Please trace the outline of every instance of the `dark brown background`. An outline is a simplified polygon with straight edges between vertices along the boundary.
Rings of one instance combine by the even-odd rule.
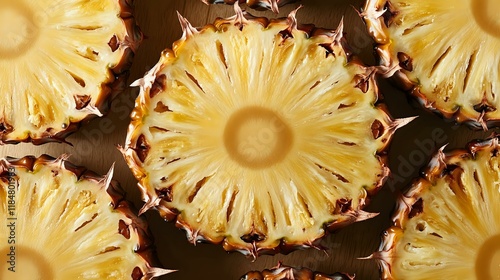
[[[420,108],[404,93],[394,88],[386,81],[380,81],[380,88],[393,117],[420,116],[414,122],[397,131],[389,151],[390,165],[393,175],[366,210],[381,213],[377,218],[352,225],[325,238],[322,244],[328,248],[328,254],[312,249],[294,252],[288,255],[262,256],[254,262],[238,253],[226,253],[220,246],[205,244],[194,246],[188,243],[183,232],[177,229],[174,224],[165,222],[153,211],[146,213],[156,240],[159,257],[164,266],[180,271],[161,278],[172,280],[219,279],[237,279],[249,270],[260,270],[274,266],[280,261],[292,266],[307,266],[314,270],[330,273],[341,271],[356,275],[358,279],[378,279],[378,269],[375,261],[355,259],[370,254],[378,248],[381,232],[390,225],[390,217],[398,191],[406,186],[426,163],[435,149],[448,143],[447,149],[464,147],[468,140],[487,137],[491,132],[475,131],[463,126],[458,126]],[[106,118],[94,120],[68,139],[74,146],[63,144],[49,144],[36,147],[30,144],[8,145],[0,147],[0,156],[22,156],[28,154],[39,155],[45,153],[55,156],[65,153],[72,155],[71,161],[79,165],[84,165],[102,174],[106,173],[112,163],[116,163],[115,177],[128,193],[128,197],[140,208],[142,204],[135,180],[115,145],[124,143],[130,112],[138,89],[130,89],[116,99],[110,112]],[[138,23],[147,37],[139,49],[134,62],[129,83],[139,78],[158,61],[160,52],[181,36],[181,31],[175,11],[180,12],[196,27],[213,21],[217,17],[225,17],[233,14],[233,8],[220,5],[209,7],[197,0],[137,0],[136,5],[136,16]],[[362,0],[302,0],[303,7],[297,15],[300,23],[313,23],[317,26],[335,29],[344,16],[346,37],[354,50],[366,64],[374,64],[373,43],[367,34],[363,22],[355,11],[362,6]],[[280,16],[286,16],[296,5],[281,8]],[[271,12],[251,12],[255,14],[275,17]]]

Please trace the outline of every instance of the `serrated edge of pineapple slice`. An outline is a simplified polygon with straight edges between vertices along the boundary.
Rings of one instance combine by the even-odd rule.
[[[279,13],[279,7],[296,2],[301,0],[200,0],[204,3],[208,5],[213,4],[225,4],[232,5],[238,2],[240,4],[245,4],[249,7],[253,9],[260,10],[271,10],[275,13]]]
[[[310,269],[302,267],[301,268],[297,268],[284,265],[279,262],[277,266],[270,269],[266,269],[262,271],[251,271],[241,277],[240,276],[240,280],[354,280],[356,276],[351,276],[347,274],[338,272],[333,274],[329,275],[322,273],[313,271]]]
[[[225,19],[219,18],[213,23],[197,29],[179,14],[179,19],[183,32],[182,38],[174,42],[171,49],[167,48],[163,51],[159,61],[144,77],[136,81],[131,85],[140,87],[140,92],[131,115],[131,122],[128,129],[124,147],[118,147],[132,172],[138,181],[138,185],[145,203],[140,213],[144,212],[151,208],[155,208],[166,221],[176,221],[176,226],[184,230],[189,241],[194,244],[205,241],[215,244],[223,244],[225,251],[238,251],[255,259],[258,255],[266,254],[289,253],[297,249],[310,248],[323,249],[318,243],[326,234],[352,223],[368,219],[379,214],[365,212],[361,210],[369,201],[369,197],[375,194],[382,186],[390,174],[386,151],[396,130],[412,121],[414,117],[393,120],[388,113],[386,106],[380,102],[380,95],[375,78],[376,69],[372,67],[365,67],[350,51],[343,34],[343,20],[336,30],[330,30],[318,28],[311,24],[303,25],[298,25],[295,15],[299,8],[291,12],[287,18],[273,19],[253,16],[240,9],[237,2],[235,8],[236,15]],[[212,240],[203,235],[197,230],[192,228],[180,219],[176,209],[169,209],[159,195],[148,191],[146,172],[141,165],[149,149],[149,144],[140,133],[141,123],[147,111],[149,97],[162,88],[162,80],[156,76],[162,68],[170,61],[175,59],[175,51],[191,36],[206,29],[219,28],[224,25],[244,25],[249,22],[254,22],[266,27],[276,24],[287,26],[282,32],[287,32],[291,34],[293,29],[301,30],[310,37],[317,36],[326,36],[332,39],[332,43],[340,46],[349,63],[355,64],[366,70],[363,76],[355,77],[357,85],[356,86],[365,92],[371,85],[377,98],[375,106],[384,113],[384,122],[377,121],[372,124],[372,132],[375,140],[383,143],[377,153],[383,173],[375,185],[374,189],[361,198],[357,210],[349,207],[342,208],[343,217],[325,226],[325,233],[317,238],[305,244],[288,243],[282,239],[277,246],[271,248],[257,247],[255,243],[242,247],[231,244],[225,239],[221,241]]]
[[[154,238],[145,219],[136,215],[134,205],[130,202],[126,200],[124,191],[116,180],[112,179],[114,166],[112,166],[107,174],[103,176],[99,175],[93,171],[89,170],[85,167],[74,165],[68,161],[69,155],[64,154],[57,158],[42,153],[41,157],[29,156],[25,156],[21,158],[8,157],[0,159],[0,175],[9,173],[9,167],[22,168],[33,171],[36,166],[43,165],[41,166],[56,165],[61,169],[69,171],[75,175],[78,180],[92,181],[98,184],[104,184],[105,190],[112,202],[113,208],[130,220],[130,225],[126,225],[130,227],[130,234],[136,235],[139,242],[136,246],[137,250],[133,251],[142,258],[148,270],[143,272],[140,267],[135,267],[131,275],[133,280],[149,280],[175,271],[163,269],[156,253],[156,248],[154,245]],[[122,234],[122,227],[125,225],[117,224],[118,233]]]
[[[144,37],[142,31],[136,23],[134,16],[134,0],[116,0],[119,4],[120,8],[120,12],[119,16],[123,22],[126,30],[124,40],[115,42],[116,47],[123,47],[123,54],[119,62],[113,67],[108,69],[113,77],[109,82],[103,82],[101,92],[95,102],[94,108],[89,108],[90,112],[86,117],[79,121],[75,122],[71,122],[66,127],[59,131],[53,132],[54,127],[44,132],[39,138],[33,138],[29,136],[24,139],[9,139],[5,137],[12,128],[9,124],[5,124],[7,133],[0,133],[0,145],[7,144],[17,144],[23,142],[30,142],[35,145],[40,145],[52,142],[71,144],[65,140],[68,136],[75,132],[83,125],[95,118],[105,115],[111,109],[111,101],[119,94],[127,88],[127,82],[132,61],[137,49],[142,42]],[[110,43],[113,38],[110,38]]]
[[[364,19],[368,32],[375,41],[375,48],[379,61],[379,73],[385,78],[387,78],[403,90],[407,92],[415,98],[422,107],[447,119],[453,120],[459,123],[464,123],[475,129],[487,130],[492,127],[500,126],[500,119],[490,118],[487,117],[488,107],[484,102],[474,105],[479,107],[486,106],[479,115],[469,113],[461,108],[451,111],[441,108],[437,108],[420,90],[417,83],[410,80],[404,71],[411,71],[411,57],[402,53],[400,57],[391,51],[391,39],[389,38],[387,22],[397,13],[396,8],[392,5],[390,0],[366,0],[365,5],[358,13],[361,18]]]
[[[468,157],[473,158],[475,154],[479,151],[490,149],[500,149],[500,134],[494,134],[486,140],[476,140],[468,143],[466,149],[457,149],[444,153],[445,146],[439,149],[431,159],[421,176],[413,180],[408,190],[397,199],[395,209],[393,213],[392,220],[394,225],[383,232],[382,237],[382,241],[377,252],[365,258],[359,259],[373,259],[379,262],[381,279],[386,280],[394,280],[391,266],[394,255],[394,248],[404,233],[405,226],[414,205],[418,200],[420,195],[430,183],[434,182],[438,179],[447,176],[443,172],[450,166]]]

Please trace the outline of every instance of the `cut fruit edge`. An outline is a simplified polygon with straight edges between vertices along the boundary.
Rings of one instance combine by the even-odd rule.
[[[134,0],[115,0],[119,3],[120,10],[119,19],[120,17],[126,30],[123,40],[118,40],[116,36],[110,39],[110,47],[122,49],[123,54],[119,62],[114,66],[108,69],[112,79],[103,82],[101,92],[96,100],[92,100],[92,104],[85,104],[85,108],[89,113],[85,118],[75,121],[70,121],[66,127],[54,133],[48,130],[42,133],[40,137],[33,137],[29,136],[23,139],[12,139],[8,137],[11,126],[0,119],[0,123],[7,132],[0,133],[0,145],[7,144],[17,144],[21,142],[30,142],[35,145],[40,145],[53,142],[71,144],[65,140],[70,135],[78,131],[81,127],[97,117],[101,117],[107,114],[111,107],[111,101],[128,88],[127,82],[130,74],[129,70],[136,52],[143,40],[144,36],[134,17]],[[87,101],[80,101],[84,103]]]
[[[367,27],[368,32],[375,41],[375,50],[378,60],[377,73],[384,78],[388,79],[404,91],[412,95],[422,107],[447,119],[453,120],[458,123],[464,123],[475,129],[487,130],[500,125],[500,118],[488,117],[488,113],[490,109],[488,102],[484,99],[479,104],[475,104],[474,108],[478,107],[482,110],[471,112],[459,106],[450,110],[436,106],[435,102],[430,100],[420,89],[418,81],[413,81],[404,73],[411,70],[412,57],[404,53],[394,54],[392,50],[392,42],[388,30],[387,22],[393,16],[398,14],[396,8],[392,5],[390,0],[367,0],[363,8],[357,13],[364,21]]]
[[[78,181],[88,181],[100,186],[101,190],[106,192],[110,200],[110,204],[114,210],[119,212],[130,224],[122,223],[117,224],[117,233],[130,236],[126,239],[135,239],[139,242],[135,246],[134,253],[138,255],[142,259],[144,267],[139,267],[131,268],[131,276],[133,280],[148,280],[174,272],[175,270],[163,269],[161,264],[157,256],[154,242],[154,238],[145,219],[140,217],[135,214],[135,208],[132,203],[126,200],[124,191],[118,182],[113,179],[114,167],[114,163],[106,175],[102,176],[84,167],[74,165],[68,161],[69,155],[64,154],[56,158],[44,154],[39,157],[31,156],[27,156],[20,158],[9,157],[0,159],[0,178],[5,176],[9,177],[18,175],[12,173],[13,170],[22,169],[32,172],[41,166],[52,166],[52,168],[70,172],[74,174]]]
[[[176,226],[182,229],[186,232],[189,241],[194,244],[206,241],[216,244],[222,243],[225,250],[230,251],[237,251],[251,256],[255,259],[259,255],[266,254],[289,253],[297,249],[309,248],[324,249],[319,244],[320,240],[327,234],[352,223],[369,219],[378,215],[378,213],[369,213],[362,210],[369,202],[369,197],[377,193],[384,184],[390,173],[386,151],[396,130],[411,122],[415,117],[396,119],[391,118],[385,105],[379,102],[380,96],[375,79],[376,67],[365,67],[350,51],[343,34],[343,21],[341,21],[337,30],[330,30],[317,28],[312,25],[298,25],[295,15],[298,9],[291,12],[288,18],[275,20],[259,17],[255,17],[241,10],[236,2],[235,7],[236,15],[226,19],[218,18],[214,24],[205,26],[200,29],[195,28],[183,17],[179,13],[179,20],[183,30],[182,38],[174,43],[172,49],[165,49],[162,53],[160,60],[144,77],[134,82],[131,86],[140,87],[140,92],[131,115],[131,119],[124,147],[118,147],[132,172],[139,182],[138,186],[142,194],[142,198],[145,203],[139,213],[143,213],[152,208],[156,209],[166,221],[176,221]],[[155,191],[149,189],[147,181],[147,171],[142,165],[144,157],[150,147],[144,138],[140,137],[143,118],[147,115],[150,93],[161,88],[162,81],[157,76],[165,65],[176,59],[175,50],[179,48],[186,40],[207,28],[212,28],[228,24],[239,26],[243,26],[249,21],[257,23],[265,27],[276,25],[282,25],[287,27],[282,31],[299,30],[311,37],[316,36],[325,36],[331,39],[332,46],[339,47],[350,63],[360,66],[366,73],[354,77],[355,86],[365,93],[370,86],[377,96],[374,106],[384,114],[381,120],[376,119],[371,128],[376,141],[382,143],[376,154],[382,169],[382,175],[374,182],[374,186],[364,197],[360,198],[356,208],[346,207],[343,217],[325,226],[327,230],[320,236],[303,244],[288,243],[283,239],[276,247],[268,248],[258,247],[254,242],[246,247],[235,246],[226,240],[220,241],[212,240],[187,224],[178,216],[180,212],[168,208],[162,197]]]
[[[382,237],[382,241],[377,251],[367,257],[357,258],[363,260],[374,260],[378,262],[380,269],[380,275],[382,280],[396,280],[392,274],[392,267],[393,259],[397,257],[395,250],[397,244],[404,234],[404,230],[411,216],[415,215],[412,210],[418,211],[421,206],[418,202],[421,198],[421,194],[434,184],[437,180],[448,176],[446,171],[465,159],[474,160],[477,152],[488,150],[500,150],[500,134],[494,134],[486,140],[476,140],[472,141],[468,144],[466,149],[456,149],[448,152],[444,152],[446,145],[440,148],[431,159],[421,176],[414,179],[409,188],[404,194],[400,194],[396,202],[395,209],[392,216],[393,225],[383,232]]]
[[[204,3],[208,5],[213,4],[225,4],[232,5],[236,3],[242,4],[246,3],[248,7],[258,10],[271,10],[275,13],[279,13],[279,7],[292,3],[299,1],[297,0],[200,0]]]
[[[331,275],[323,274],[325,273],[315,272],[307,268],[296,268],[284,265],[280,263],[275,267],[261,271],[253,271],[249,272],[240,278],[240,280],[354,280],[356,276],[351,276],[347,274],[343,273],[335,273]]]

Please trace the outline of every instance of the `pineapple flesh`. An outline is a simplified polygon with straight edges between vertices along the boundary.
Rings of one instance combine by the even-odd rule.
[[[277,13],[279,12],[279,7],[283,6],[287,4],[297,2],[297,0],[203,0],[201,1],[207,4],[227,4],[232,5],[236,3],[237,2],[240,4],[246,4],[248,7],[260,10],[266,9],[271,10]]]
[[[500,120],[500,49],[500,22],[497,17],[500,10],[500,2],[496,0],[465,0],[443,1],[421,0],[368,0],[362,12],[370,32],[374,36],[381,64],[385,69],[387,77],[393,75],[404,89],[410,91],[425,107],[438,112],[448,118],[453,118],[460,122],[465,122],[484,129],[499,124]]]
[[[63,157],[57,159],[44,156],[39,158],[29,157],[18,159],[0,159],[0,217],[8,224],[0,229],[0,254],[2,258],[0,265],[0,279],[20,280],[31,279],[55,280],[60,279],[148,279],[165,274],[169,271],[151,266],[157,262],[151,236],[146,223],[132,212],[130,205],[124,198],[118,184],[111,180],[112,169],[106,177],[99,176],[83,168],[73,166]]]
[[[177,220],[177,225],[186,230],[190,242],[205,241],[222,244],[226,250],[236,250],[254,257],[263,253],[287,252],[298,247],[311,246],[329,230],[374,216],[361,210],[368,196],[374,194],[381,186],[388,173],[384,153],[394,131],[409,120],[392,120],[377,100],[378,96],[372,68],[363,66],[345,52],[341,26],[335,31],[312,28],[301,30],[297,26],[294,10],[287,19],[269,20],[246,15],[236,6],[236,15],[228,19],[220,19],[200,29],[193,28],[184,18],[179,17],[185,34],[172,48],[164,50],[159,62],[146,76],[135,83],[141,88],[127,136],[124,157],[137,178],[146,203],[143,209],[156,208],[166,220]]]
[[[267,269],[261,272],[255,271],[250,272],[240,278],[240,280],[352,280],[355,278],[348,275],[341,273],[335,273],[332,275],[328,275],[316,272],[306,268],[296,268],[285,266],[280,264],[276,267],[271,269]]]
[[[41,0],[37,1],[15,0],[0,0],[0,33],[3,37],[0,44],[0,143],[16,143],[29,140],[38,145],[48,141],[64,141],[64,137],[77,129],[79,123],[94,116],[101,116],[108,108],[111,97],[125,86],[130,60],[141,37],[141,33],[135,24],[132,14],[132,0],[95,0],[83,1],[79,0],[57,1]]]
[[[379,251],[372,256],[380,262],[382,269],[382,279],[402,279],[406,280],[431,279],[500,279],[500,148],[498,136],[483,142],[471,143],[468,150],[460,150],[446,154],[441,151],[433,158],[423,177],[415,181],[409,191],[399,200],[394,217],[395,225],[386,232]]]

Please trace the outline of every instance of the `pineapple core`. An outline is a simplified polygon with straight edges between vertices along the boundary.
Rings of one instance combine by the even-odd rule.
[[[500,11],[500,1],[496,0],[471,0],[471,10],[473,14],[475,20],[480,27],[487,33],[495,37],[500,38],[500,18],[497,16]]]
[[[50,265],[46,258],[34,250],[25,246],[15,245],[15,250],[11,250],[10,246],[0,251],[0,256],[7,256],[7,262],[1,262],[0,268],[1,270],[0,275],[0,279],[21,280],[27,279],[40,280],[50,280],[54,279],[54,274]]]
[[[476,275],[477,279],[500,279],[500,234],[492,237],[486,240],[481,247],[478,253],[476,260]]]
[[[246,107],[235,112],[230,118],[226,125],[224,132],[224,144],[230,157],[241,165],[248,168],[257,169],[268,167],[278,163],[286,157],[292,147],[293,141],[293,134],[289,126],[273,111],[262,107]]]
[[[37,38],[39,33],[39,29],[38,25],[35,21],[36,18],[30,9],[21,4],[16,1],[10,1],[0,0],[0,34],[1,38],[0,43],[0,58],[11,58],[19,56],[25,53],[33,45]]]

